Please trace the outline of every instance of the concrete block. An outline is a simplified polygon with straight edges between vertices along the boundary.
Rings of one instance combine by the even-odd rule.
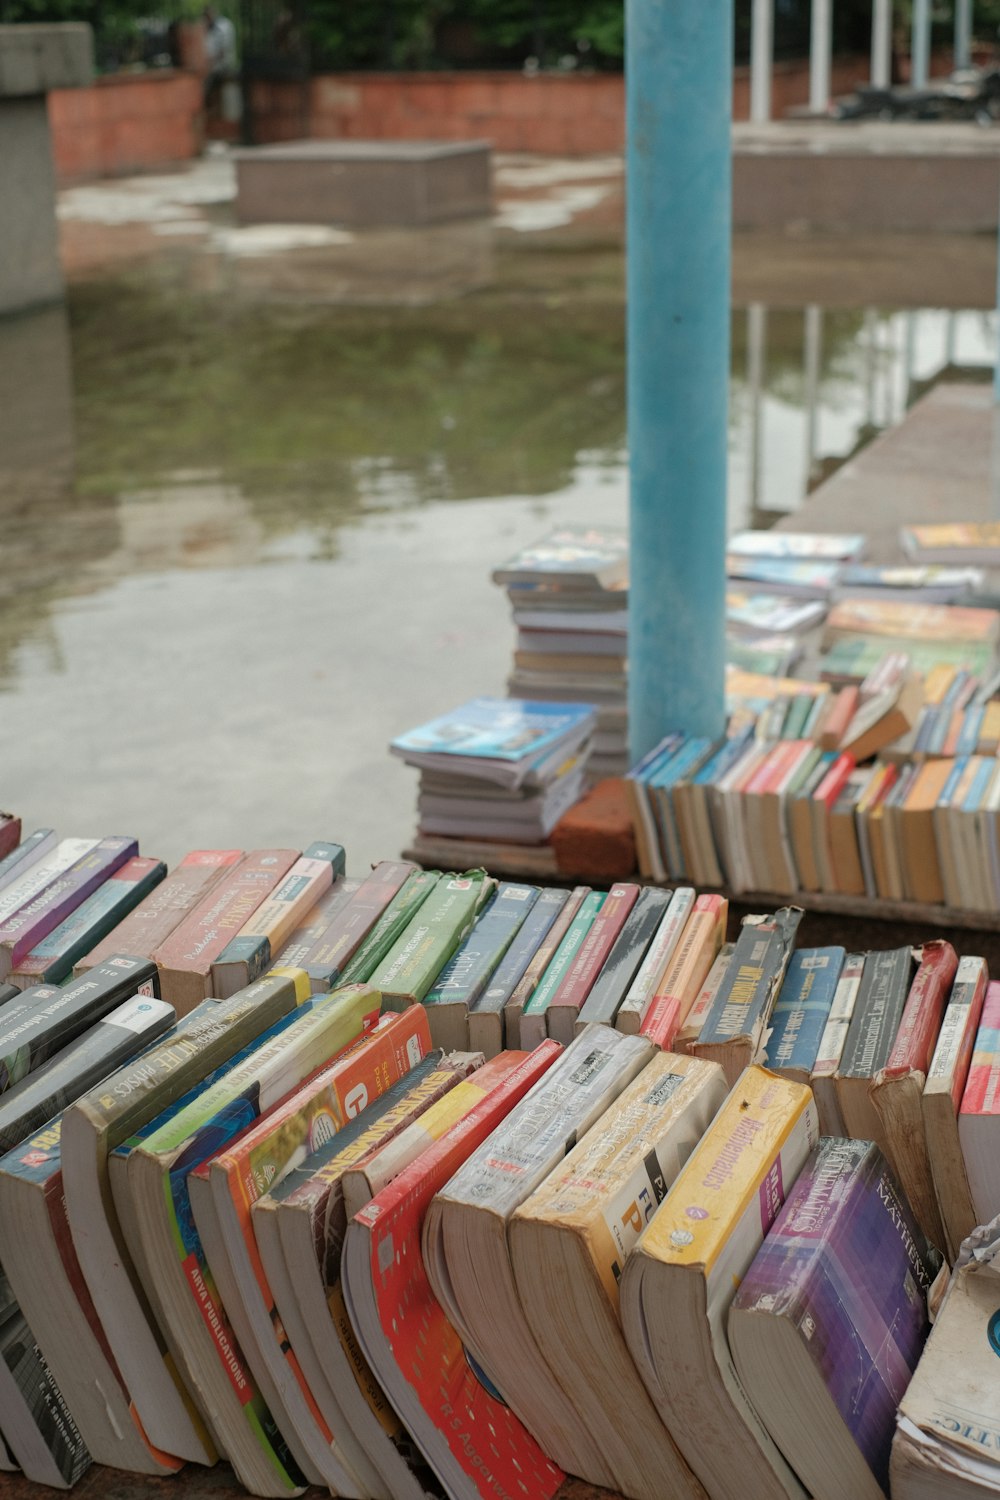
[[[94,69],[92,27],[82,23],[0,25],[0,101],[44,94],[52,89],[88,86],[93,81]]]
[[[0,98],[0,241],[0,314],[42,304],[61,298],[63,291],[55,212],[55,180],[45,96],[28,98]]]
[[[453,219],[488,215],[491,211],[490,144],[482,141],[454,144],[437,141],[312,140],[248,149],[234,153],[237,169],[237,214],[242,223],[268,222],[336,224],[349,227],[427,225]]]

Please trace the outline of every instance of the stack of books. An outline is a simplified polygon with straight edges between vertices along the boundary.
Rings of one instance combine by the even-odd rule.
[[[983,960],[940,940],[866,953],[798,946],[799,909],[760,911],[728,933],[726,898],[689,887],[554,891],[495,881],[483,870],[441,874],[385,862],[363,881],[346,875],[343,848],[331,840],[306,851],[198,851],[167,874],[78,960],[79,977],[0,993],[0,1463],[38,1482],[67,1489],[95,1462],[154,1477],[225,1454],[246,1492],[277,1497],[313,1484],[363,1500],[418,1500],[431,1487],[470,1500],[518,1490],[550,1498],[568,1472],[632,1498],[863,1495],[936,1493],[987,1495],[1000,1488],[1000,1465],[965,1442],[959,1414],[987,1423],[1000,1399],[983,1361],[1000,1308],[993,1233],[977,1229],[1000,1213],[1000,993]],[[34,918],[66,891],[62,873],[43,864],[61,845],[45,830],[21,840],[16,818],[0,818],[0,893]],[[927,1298],[944,1256],[958,1266],[929,1344]],[[188,999],[199,975],[211,990],[181,1018],[166,992]]]
[[[587,702],[595,706],[597,723],[588,770],[590,781],[622,773],[627,767],[628,542],[625,533],[593,528],[561,528],[493,570],[493,581],[506,587],[518,636],[507,690],[517,698]]]
[[[586,788],[586,772],[596,728],[596,712],[590,704],[479,698],[393,739],[389,750],[420,772],[418,799],[418,837],[530,846],[544,843],[560,818],[578,801]]]

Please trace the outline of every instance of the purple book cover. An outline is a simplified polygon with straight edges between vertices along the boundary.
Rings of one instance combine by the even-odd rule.
[[[802,1171],[733,1301],[734,1308],[790,1318],[796,1324],[837,1408],[879,1483],[887,1490],[889,1462],[896,1412],[928,1335],[926,1296],[938,1262],[919,1229],[881,1152],[870,1142],[824,1137]]]
[[[0,925],[0,979],[15,969],[21,960],[111,875],[138,852],[138,842],[132,837],[112,836],[101,840],[92,850],[47,885],[31,900]]]

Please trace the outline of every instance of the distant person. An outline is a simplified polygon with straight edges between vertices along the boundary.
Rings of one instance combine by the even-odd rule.
[[[211,6],[206,6],[203,13],[205,28],[205,48],[208,70],[205,80],[205,106],[208,111],[221,93],[224,84],[235,78],[237,72],[236,39],[235,28],[231,20],[220,14]]]

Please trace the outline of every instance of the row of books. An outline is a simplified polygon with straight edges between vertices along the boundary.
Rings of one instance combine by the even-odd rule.
[[[617,887],[607,894],[619,933],[583,998],[576,1036],[484,1057],[433,1046],[434,1003],[412,1003],[424,922],[364,982],[317,995],[305,970],[281,968],[175,1022],[154,963],[119,954],[57,992],[64,1014],[89,1007],[89,1029],[51,1052],[56,1001],[28,990],[0,1005],[0,1038],[37,1021],[24,1078],[0,1092],[0,1257],[6,1277],[0,1336],[0,1458],[47,1484],[70,1486],[93,1460],[152,1475],[227,1455],[249,1493],[277,1497],[317,1482],[341,1495],[415,1499],[435,1484],[452,1496],[553,1495],[567,1471],[632,1498],[879,1495],[886,1485],[898,1407],[927,1338],[926,1293],[961,1224],[950,1220],[964,1182],[972,1225],[1000,1202],[992,1161],[1000,1116],[1000,986],[989,986],[983,960],[958,957],[946,942],[850,957],[837,949],[795,950],[798,913],[790,908],[744,921],[727,962],[722,898],[674,894],[639,951],[652,980],[636,1031],[587,1022],[583,1009],[648,894]],[[708,932],[705,1016],[688,1051],[666,1050],[653,1037],[657,994],[691,938]],[[906,1472],[922,1464],[920,1409],[907,1416]],[[826,1045],[833,1092],[810,1086]],[[949,1397],[931,1372],[919,1389]],[[96,1020],[95,986],[112,1009]]]

